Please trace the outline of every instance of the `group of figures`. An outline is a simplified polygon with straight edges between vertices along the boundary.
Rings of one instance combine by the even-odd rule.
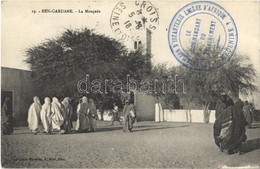
[[[56,97],[52,98],[52,104],[47,96],[45,99],[45,103],[41,106],[39,98],[37,96],[33,98],[34,102],[32,104],[29,109],[28,116],[28,122],[30,130],[36,135],[39,131],[39,123],[41,119],[44,129],[44,133],[51,134],[53,130],[59,130],[60,134],[71,133],[72,125],[72,118],[73,109],[70,103],[70,98],[68,97],[64,98],[61,104]],[[97,109],[93,99],[89,99],[84,96],[79,100],[79,104],[77,106],[77,119],[75,128],[76,132],[93,132],[97,131],[97,119],[98,121]],[[136,118],[136,112],[133,104],[130,104],[128,99],[125,102],[124,110],[123,108],[124,120],[123,131],[132,131],[134,122]],[[121,123],[118,117],[118,107],[114,102],[113,119],[112,126],[115,120],[117,120]]]
[[[71,100],[69,97],[65,97],[61,102],[55,97],[52,98],[52,103],[49,97],[45,97],[43,106],[41,103],[39,97],[35,96],[33,99],[33,102],[29,108],[27,121],[30,131],[35,135],[40,132],[40,124],[41,122],[44,130],[43,133],[47,134],[51,134],[55,131],[57,131],[61,134],[71,133],[73,127],[72,123],[72,119],[73,109],[71,104]],[[97,131],[97,119],[98,121],[97,109],[93,100],[88,98],[84,96],[79,101],[77,108],[77,119],[76,124],[74,128],[76,132],[93,132]],[[9,104],[11,99],[6,98],[3,104],[2,109],[2,134],[13,134],[12,113]],[[129,131],[131,132],[133,128],[133,125],[136,119],[136,113],[134,105],[129,102],[130,101],[126,99],[123,111],[124,119],[123,130],[124,132]],[[119,117],[119,113],[118,106],[114,103],[113,115],[113,119],[112,126],[114,123],[114,121],[118,121],[122,124]]]
[[[227,154],[232,154],[237,153],[242,154],[244,153],[242,149],[242,143],[246,141],[247,140],[246,131],[246,126],[247,126],[251,127],[252,121],[253,123],[252,111],[248,105],[248,102],[242,103],[244,102],[239,99],[238,99],[234,102],[230,97],[226,95],[222,95],[221,97],[221,101],[216,105],[216,119],[214,125],[214,137],[216,145],[220,148],[221,152],[225,152]]]
[[[72,117],[73,109],[70,103],[71,101],[70,97],[65,97],[61,103],[59,101],[56,97],[53,97],[51,103],[50,98],[46,97],[44,100],[45,103],[42,106],[39,99],[36,95],[33,99],[34,102],[31,105],[28,112],[28,120],[27,118],[29,129],[36,135],[39,131],[39,125],[41,120],[44,129],[44,133],[49,134],[53,133],[51,132],[55,130],[60,131],[60,134],[71,133],[72,125]],[[93,100],[86,97],[83,97],[78,105],[77,110],[77,116],[76,131],[82,132],[91,131],[97,131],[97,126],[96,121],[98,116],[97,115],[97,110]]]

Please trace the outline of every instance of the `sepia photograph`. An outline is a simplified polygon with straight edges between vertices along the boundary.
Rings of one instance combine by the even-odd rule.
[[[40,0],[1,0],[1,7],[1,168],[181,168],[258,169],[260,165],[260,0],[247,1],[235,0],[152,0],[148,1],[136,0]]]

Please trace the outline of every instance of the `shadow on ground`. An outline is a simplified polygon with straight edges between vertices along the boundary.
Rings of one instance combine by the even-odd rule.
[[[153,126],[141,126],[143,127],[139,126],[138,127],[133,129],[134,132],[144,131],[153,130],[163,129],[176,128],[188,127],[191,125],[184,125],[180,126],[157,126],[159,127]]]
[[[136,125],[136,127],[134,124],[133,132],[146,131],[150,130],[154,130],[165,129],[174,128],[189,127],[190,125],[174,126],[166,126],[150,125],[139,125],[141,126]],[[98,131],[96,132],[103,132],[107,131],[122,130],[123,128],[123,126],[119,126],[113,127],[115,126],[108,126],[106,127],[102,127],[98,128]]]
[[[109,131],[122,130],[123,126],[119,126],[115,127],[113,126],[109,126],[107,127],[102,127],[98,128],[97,132],[104,132]]]
[[[181,125],[177,126],[167,125],[140,125],[136,124],[138,125],[134,125],[133,131],[136,132],[144,131],[155,130],[165,129],[176,128],[188,127],[191,125]],[[97,132],[101,132],[112,131],[121,130],[123,129],[123,125],[117,126],[112,126],[108,125],[110,126],[102,126],[98,127],[98,128]],[[15,135],[32,134],[28,129],[24,128],[15,128],[14,136]],[[72,130],[71,134],[82,134],[81,132],[77,132],[74,130]],[[57,132],[53,132],[53,135],[60,134]],[[44,135],[41,131],[38,135]]]
[[[249,140],[245,142],[242,146],[242,151],[246,153],[259,149],[260,149],[260,138],[256,138],[256,139]]]

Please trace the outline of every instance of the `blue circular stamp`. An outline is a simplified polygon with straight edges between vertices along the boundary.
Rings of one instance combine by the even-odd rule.
[[[223,65],[228,62],[234,53],[236,49],[238,40],[238,34],[237,29],[235,23],[233,19],[227,11],[219,5],[215,3],[207,1],[197,1],[188,4],[182,8],[176,13],[171,22],[169,27],[168,34],[168,40],[170,49],[176,59],[184,66],[194,70],[201,70],[203,71],[215,69]]]

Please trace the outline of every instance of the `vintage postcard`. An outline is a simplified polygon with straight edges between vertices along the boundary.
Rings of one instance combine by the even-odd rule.
[[[126,0],[56,0],[52,1],[46,0],[1,0],[1,156],[1,167],[6,168],[212,168],[259,168],[260,136],[260,2],[256,0],[247,1],[229,0],[162,0],[158,1]]]

